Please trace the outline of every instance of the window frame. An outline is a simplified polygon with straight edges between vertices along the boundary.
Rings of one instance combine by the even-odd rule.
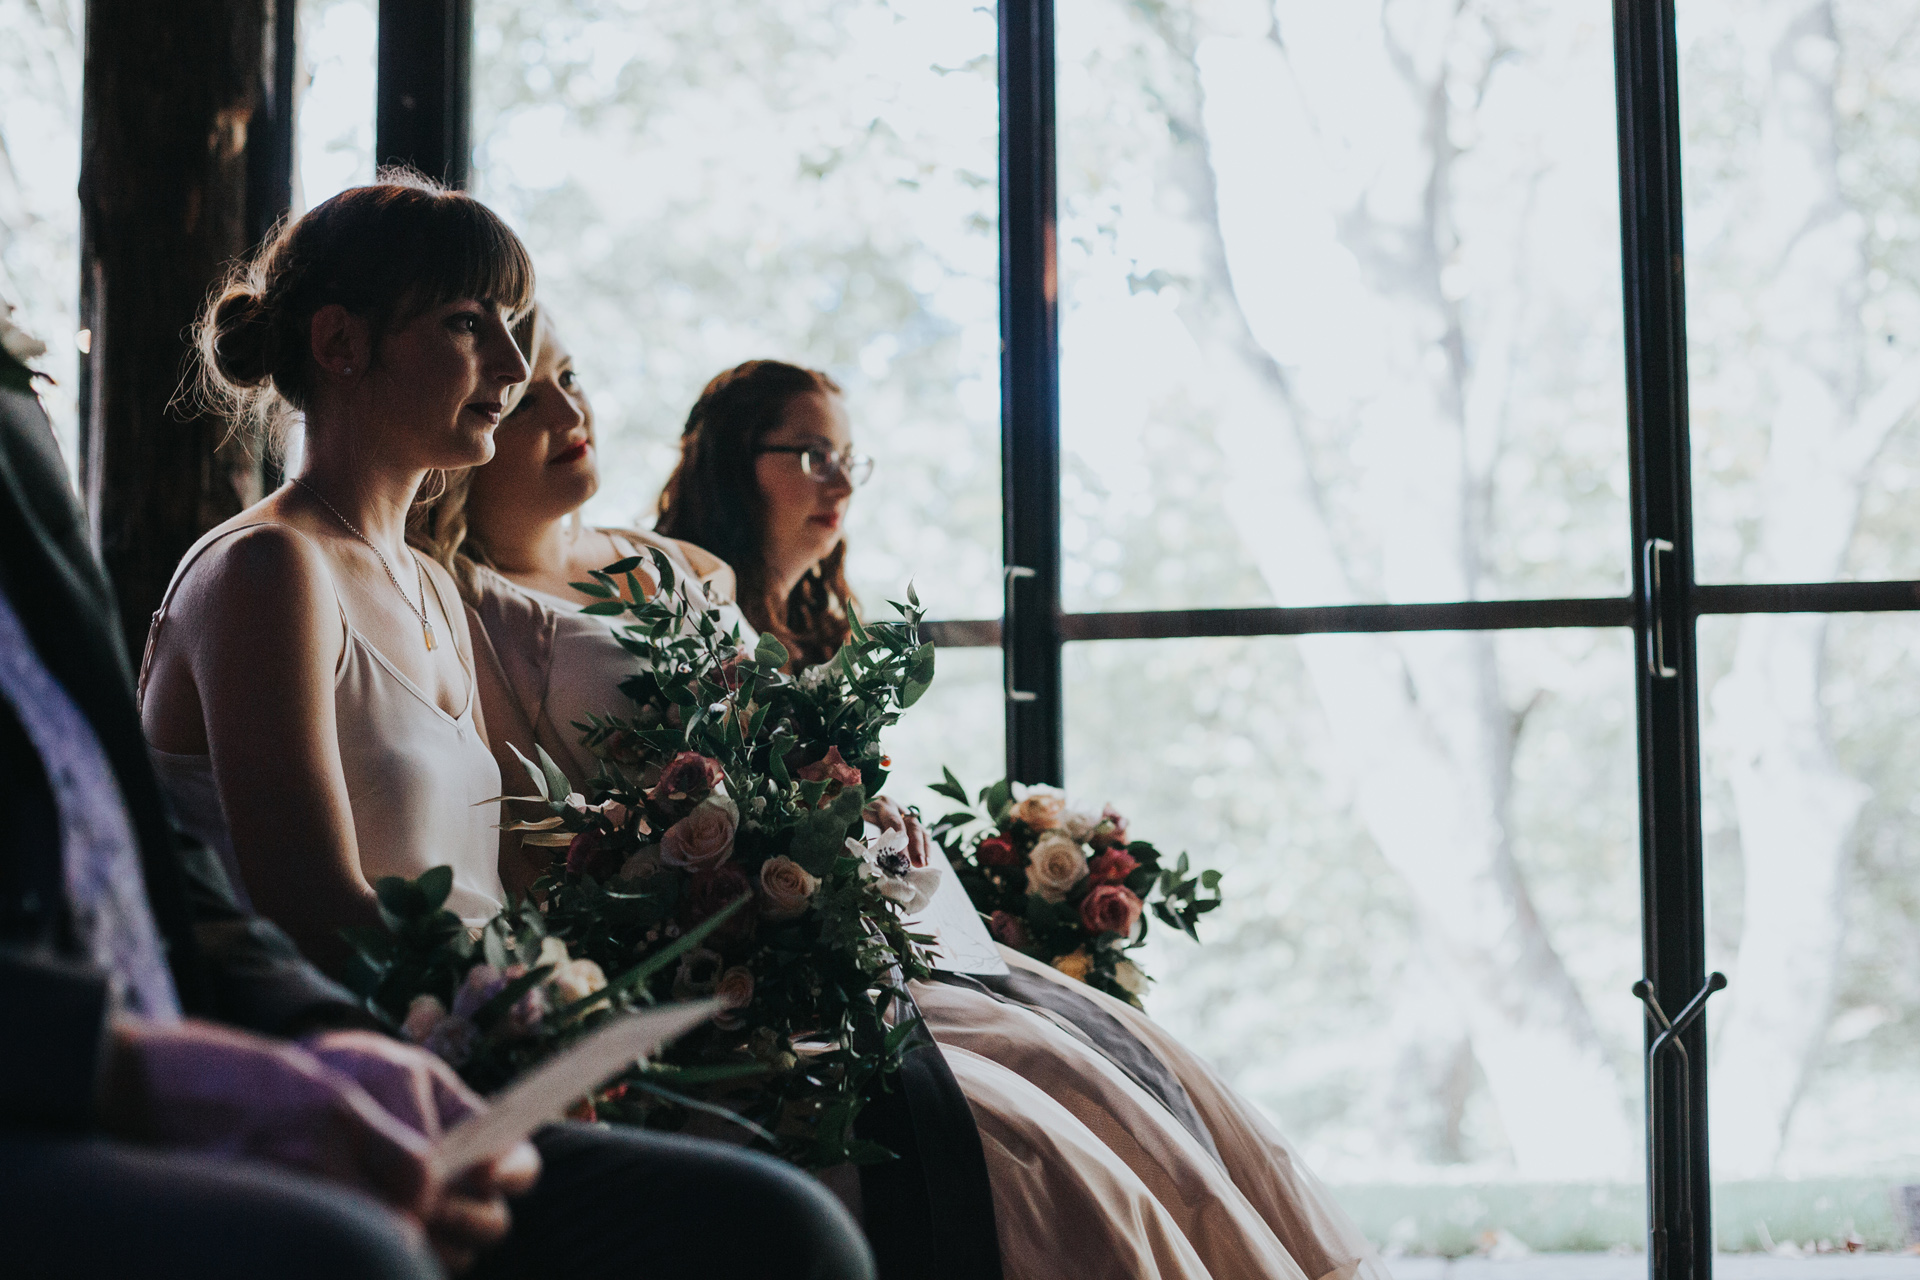
[[[1613,0],[1630,486],[1631,593],[1625,596],[1064,614],[1061,596],[1059,373],[1054,0],[999,0],[1000,189],[1004,619],[930,622],[925,630],[942,647],[1001,647],[1005,658],[1007,777],[1031,783],[1064,784],[1063,644],[1128,639],[1628,626],[1634,631],[1640,801],[1643,970],[1661,1006],[1676,1013],[1702,991],[1706,976],[1697,618],[1708,614],[1920,611],[1920,580],[1781,584],[1699,584],[1694,578],[1675,0]],[[383,163],[405,162],[459,186],[468,180],[472,0],[380,0],[377,150]],[[1691,1076],[1651,1072],[1647,1096],[1650,1275],[1657,1280],[1710,1276],[1713,1253],[1707,1123],[1705,1015],[1683,1032]],[[1670,558],[1660,586],[1649,572],[1656,554]]]

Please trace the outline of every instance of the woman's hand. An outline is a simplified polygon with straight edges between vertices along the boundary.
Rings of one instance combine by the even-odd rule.
[[[328,1032],[306,1040],[306,1047],[325,1065],[353,1079],[391,1114],[432,1140],[487,1106],[438,1056],[370,1031]],[[449,1269],[457,1272],[473,1264],[481,1251],[504,1238],[510,1224],[506,1199],[528,1193],[539,1179],[540,1159],[532,1145],[522,1142],[508,1153],[476,1165],[449,1184],[437,1188],[423,1219],[434,1248]]]
[[[112,1064],[104,1085],[103,1114],[110,1132],[164,1146],[262,1160],[332,1180],[372,1194],[422,1230],[447,1268],[459,1272],[506,1235],[510,1222],[507,1199],[531,1191],[541,1171],[538,1153],[524,1143],[442,1185],[430,1171],[430,1150],[442,1131],[486,1105],[438,1059],[424,1051],[365,1031],[322,1034],[303,1047],[193,1020],[167,1025],[127,1019],[115,1026]]]
[[[883,830],[900,830],[906,833],[908,843],[907,852],[912,866],[919,868],[929,865],[931,854],[931,841],[917,814],[901,808],[893,799],[882,796],[871,801],[863,812],[864,819]]]

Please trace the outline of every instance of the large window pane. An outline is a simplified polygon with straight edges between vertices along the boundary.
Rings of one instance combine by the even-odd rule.
[[[295,163],[298,186],[293,199],[297,209],[309,208],[350,187],[371,182],[375,175],[374,149],[377,52],[377,0],[300,0],[298,7],[298,47],[301,71],[296,93]]]
[[[1078,643],[1067,648],[1069,790],[1084,802],[1112,801],[1131,817],[1135,834],[1224,871],[1227,906],[1206,919],[1201,947],[1158,928],[1149,945],[1149,1008],[1277,1120],[1384,1247],[1417,1253],[1471,1251],[1502,1229],[1535,1250],[1642,1246],[1640,1008],[1628,991],[1639,972],[1635,739],[1630,636],[1615,630]]]
[[[1920,577],[1920,320],[1920,7],[1916,0],[1688,0],[1679,6],[1689,346],[1698,575],[1709,581],[1805,581]]]
[[[1384,6],[1285,0],[1266,6],[1063,0],[1058,9],[1063,495],[1067,606],[1073,610],[1623,594],[1627,581],[1626,468],[1611,17],[1605,0],[1421,0]]]
[[[995,29],[992,11],[925,0],[565,0],[482,0],[476,5],[475,188],[527,238],[547,301],[596,401],[606,483],[589,516],[644,523],[676,453],[680,424],[704,382],[722,369],[749,358],[775,357],[826,369],[847,389],[858,444],[880,464],[849,515],[850,575],[873,612],[914,578],[935,616],[997,616],[1000,605]]]
[[[1920,617],[1890,614],[1715,617],[1701,619],[1705,821],[1709,870],[1710,963],[1731,978],[1711,1015],[1712,1168],[1717,1180],[1745,1185],[1719,1195],[1715,1218],[1723,1249],[1841,1241],[1853,1232],[1877,1249],[1906,1244],[1893,1208],[1892,1187],[1920,1182],[1920,1096],[1911,1083],[1920,1041],[1920,659]],[[1733,1213],[1729,1194],[1755,1199],[1768,1186],[1773,1210]]]
[[[82,3],[78,0],[31,0],[0,5],[0,297],[18,308],[13,322],[47,344],[48,354],[33,363],[56,380],[38,387],[69,468],[77,468],[78,266]]]
[[[883,737],[882,744],[891,763],[886,793],[905,805],[917,805],[930,820],[953,811],[953,802],[935,795],[928,787],[941,779],[943,767],[951,769],[973,793],[1005,775],[1003,678],[1002,657],[999,648],[945,648],[938,650],[936,679],[931,689]]]

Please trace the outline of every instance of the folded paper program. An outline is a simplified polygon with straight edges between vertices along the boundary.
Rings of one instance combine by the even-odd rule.
[[[561,1117],[569,1107],[614,1076],[711,1017],[723,1007],[720,999],[712,998],[633,1012],[606,1024],[541,1065],[493,1099],[491,1106],[459,1124],[444,1137],[432,1154],[433,1170],[439,1179],[449,1179],[479,1162],[503,1154],[542,1126]]]

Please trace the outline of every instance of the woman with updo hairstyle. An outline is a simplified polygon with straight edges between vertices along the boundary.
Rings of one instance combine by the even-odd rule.
[[[871,461],[852,455],[849,423],[841,388],[825,373],[774,360],[753,360],[718,374],[707,384],[687,416],[681,438],[681,456],[658,501],[657,533],[704,548],[734,568],[742,613],[760,632],[774,634],[791,652],[795,671],[830,659],[850,635],[849,612],[858,607],[845,575],[846,544],[840,528],[854,488],[870,474]]]
[[[255,909],[284,927],[313,960],[337,971],[348,957],[341,929],[380,922],[373,882],[450,864],[455,882],[447,907],[473,924],[489,918],[504,901],[497,861],[499,775],[485,737],[464,610],[446,572],[405,544],[405,520],[423,485],[488,459],[509,392],[529,370],[508,329],[532,301],[533,269],[520,240],[480,201],[405,175],[341,193],[280,228],[216,290],[197,329],[197,394],[274,450],[297,414],[305,429],[301,463],[285,485],[204,536],[186,555],[152,624],[141,677],[142,718],[151,753],[184,826],[221,853],[236,887]]]
[[[143,730],[180,824],[220,852],[237,887],[325,968],[347,960],[342,928],[381,923],[374,882],[450,866],[454,885],[445,906],[472,926],[495,916],[504,901],[498,854],[501,778],[487,739],[466,612],[448,571],[406,544],[406,521],[418,497],[493,456],[496,428],[529,367],[509,330],[532,304],[534,274],[522,242],[480,201],[405,174],[342,193],[283,226],[215,292],[198,330],[199,392],[246,430],[281,432],[297,412],[305,427],[303,456],[287,484],[206,535],[187,554],[151,627],[141,681]],[[556,1123],[507,1157],[483,1161],[444,1184],[448,1209],[423,1223],[452,1272],[464,1269],[486,1243],[479,1276],[736,1280],[778,1274],[873,1280],[872,1262],[854,1221],[819,1185],[773,1158],[695,1139],[626,1128]],[[426,1153],[446,1125],[486,1105],[442,1064],[430,1087],[396,1075],[376,1100]],[[291,1006],[267,1012],[290,1037],[315,1031],[310,1011]],[[366,1054],[398,1052],[383,1035],[346,1031]],[[758,1232],[732,1230],[739,1204],[753,1205]],[[212,927],[265,927],[244,916]],[[218,995],[244,1004],[254,993],[242,989]]]

